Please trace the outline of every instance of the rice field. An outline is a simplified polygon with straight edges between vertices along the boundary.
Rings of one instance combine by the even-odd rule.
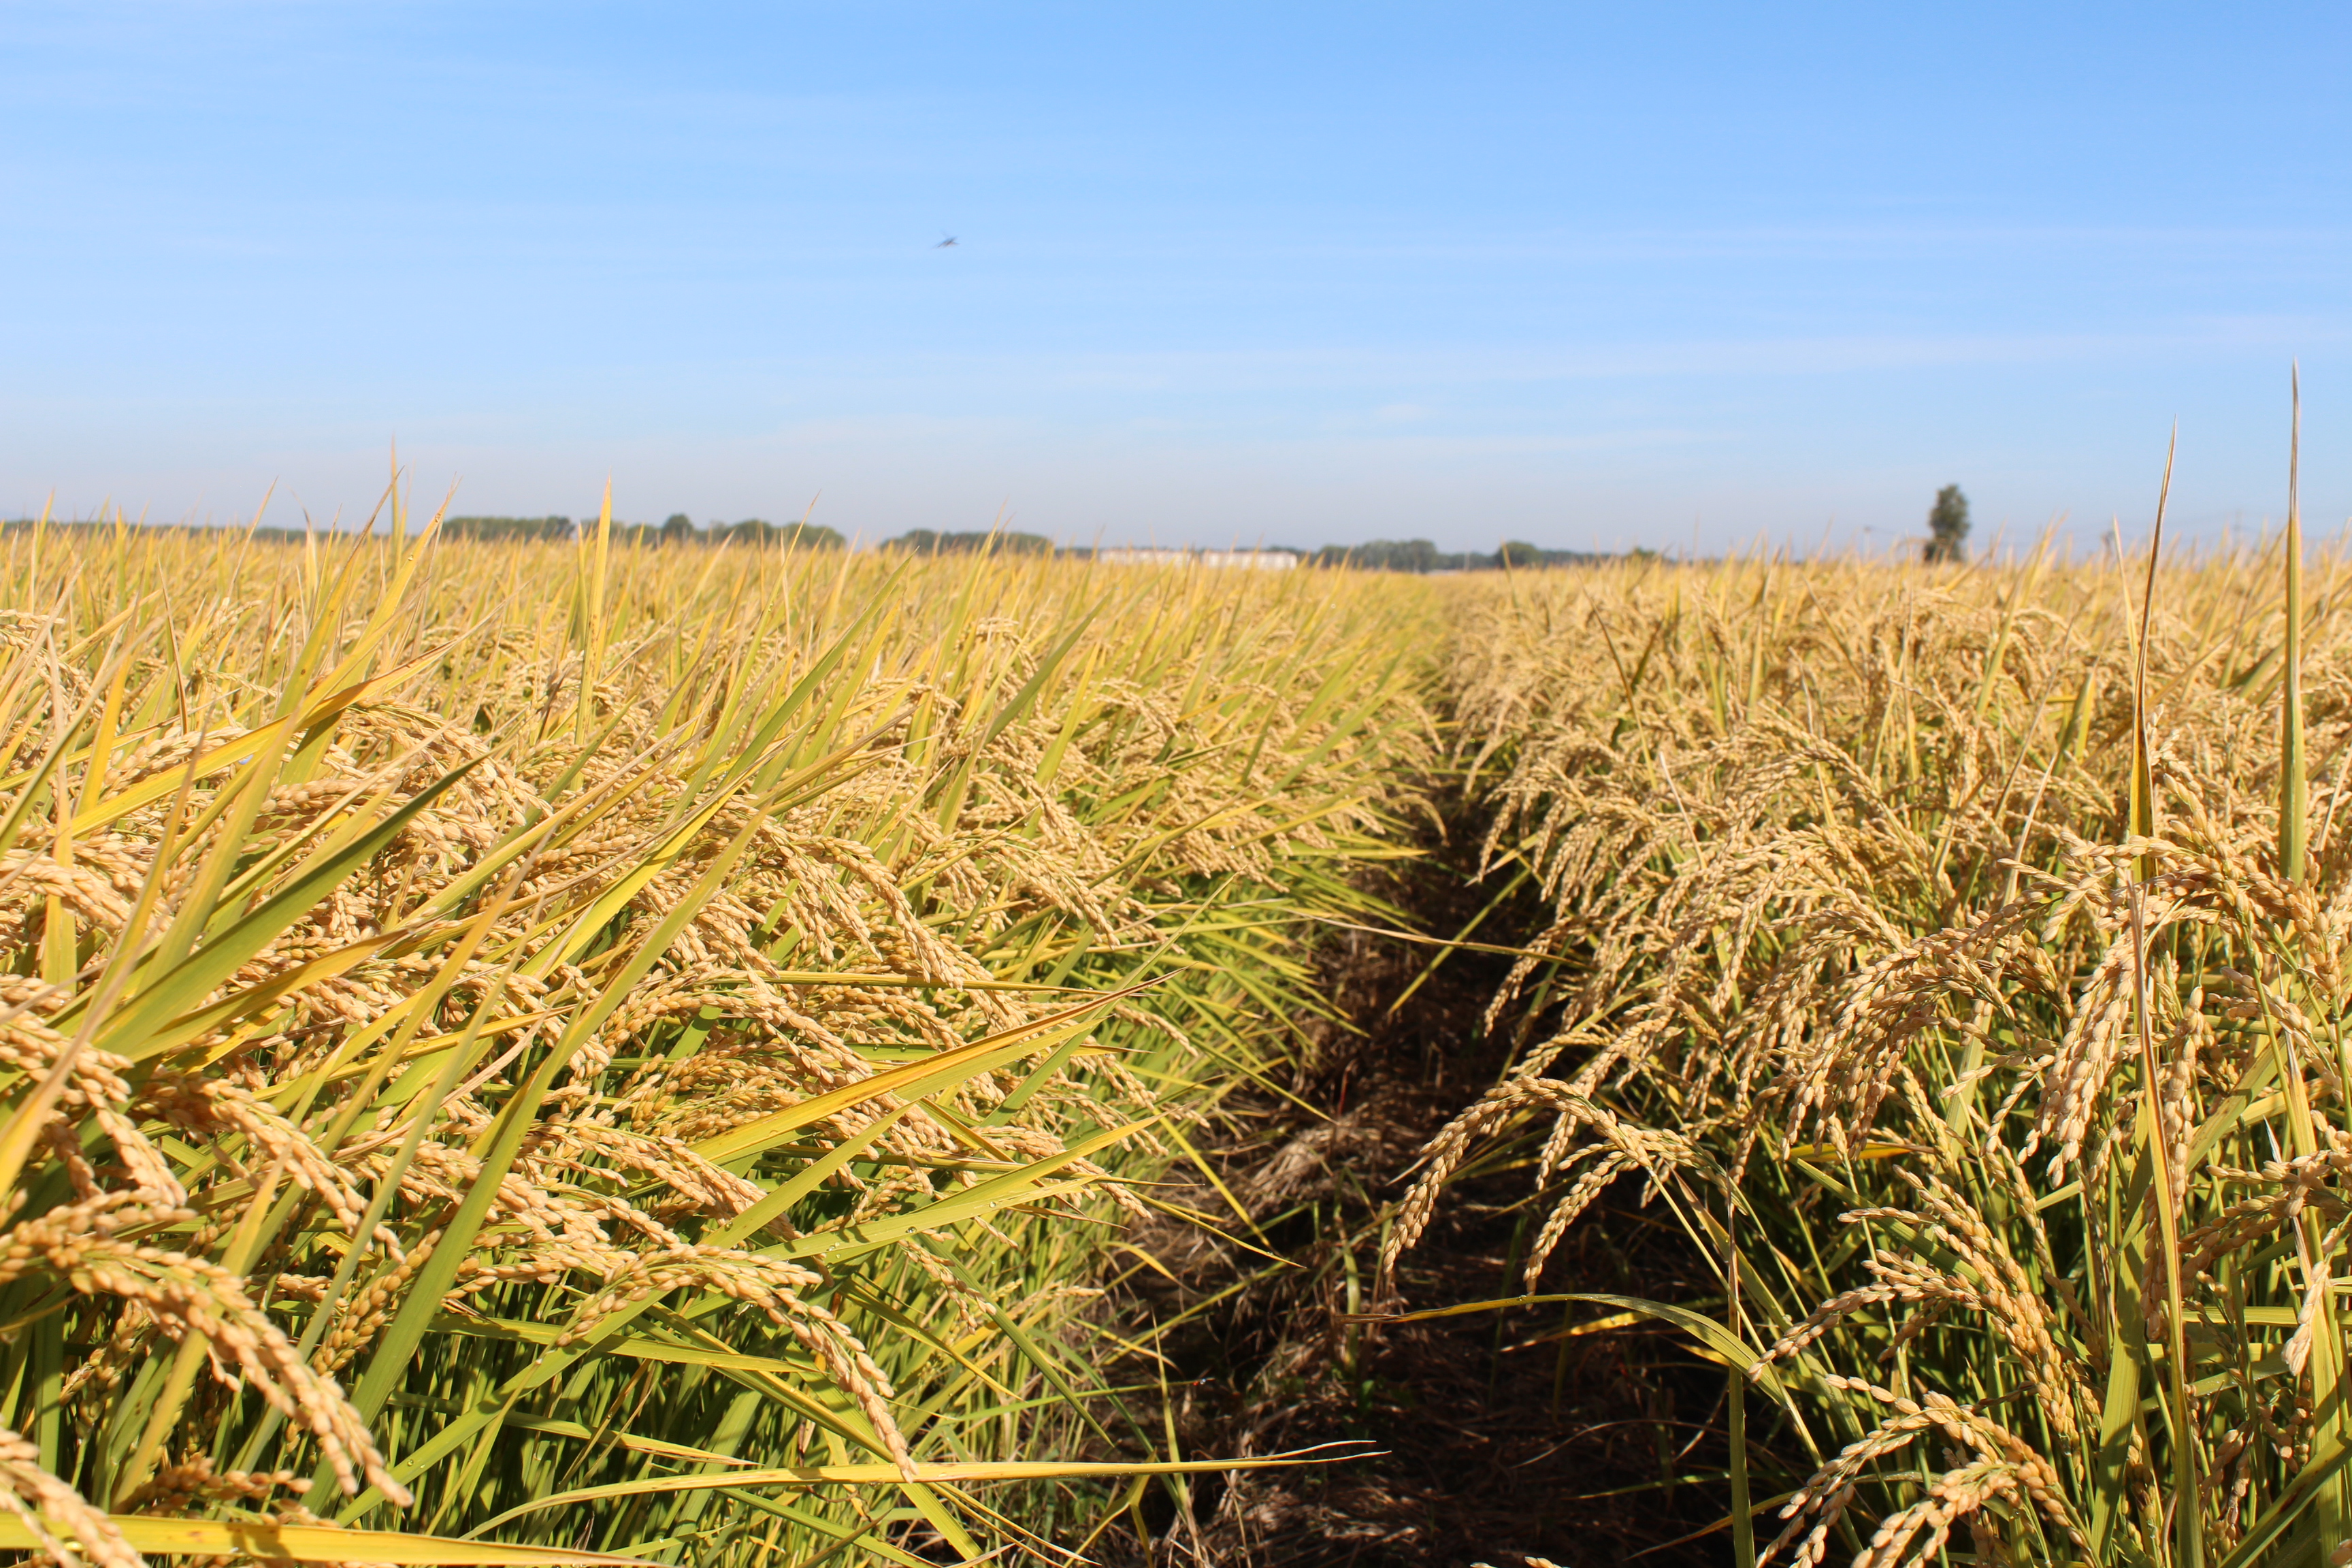
[[[284,543],[136,530],[14,531],[0,546],[0,1059],[10,1080],[0,1160],[11,1215],[0,1256],[0,1542],[59,1561],[126,1565],[155,1554],[379,1563],[918,1563],[1076,1547],[1189,1466],[1101,1378],[1134,1330],[1100,1308],[1130,1217],[1166,1207],[1152,1181],[1215,1134],[1223,1100],[1280,1073],[1318,1010],[1316,933],[1373,911],[1355,879],[1381,857],[1433,735],[1401,634],[1425,646],[1426,595],[1391,579],[1087,568],[1005,556],[916,560],[776,548],[662,552],[593,529],[579,544],[444,542],[393,508],[389,530]]]
[[[1433,1140],[1387,1236],[1391,1268],[1464,1180],[1520,1172],[1513,1310],[1540,1309],[1563,1323],[1663,1320],[1725,1374],[1716,1497],[1731,1500],[1710,1539],[1737,1563],[2308,1564],[2352,1558],[2352,1432],[2346,1425],[2345,1282],[2352,1130],[2343,955],[2352,911],[2352,648],[2340,631],[2349,578],[2333,557],[2305,576],[2295,532],[2178,563],[2031,556],[1970,569],[1757,561],[1522,575],[1460,596],[1444,681],[1459,785],[1486,805],[1486,880],[1535,889],[1549,916],[1532,930],[1477,935],[1525,950],[1488,1015],[1516,1043],[1510,1069]],[[1665,1303],[1603,1297],[1547,1274],[1546,1261],[1572,1226],[1617,1223],[1638,1205],[1681,1234],[1713,1281],[1706,1296]]]
[[[668,550],[600,525],[575,542],[446,539],[394,505],[376,532],[293,541],[82,527],[0,536],[0,1547],[60,1561],[778,1564],[1195,1560],[1203,1537],[1145,1519],[1203,1472],[1331,1458],[1184,1448],[1155,1322],[1121,1282],[1188,1267],[1151,1249],[1172,1224],[1247,1251],[1268,1216],[1220,1175],[1239,1106],[1284,1103],[1315,1040],[1353,1026],[1331,1001],[1334,934],[1511,960],[1485,1020],[1510,1047],[1500,1081],[1473,1083],[1412,1168],[1355,1173],[1382,1193],[1328,1336],[1342,1355],[1416,1312],[1504,1311],[1580,1334],[1657,1323],[1720,1387],[1695,1552],[1739,1563],[2316,1564],[2352,1558],[2346,1319],[2352,1120],[2342,951],[2352,913],[2351,574],[2286,536],[2192,558],[2024,556],[1975,566],[1633,561],[1452,579],[741,546]],[[1446,1207],[1501,1183],[1516,1194],[1506,1296],[1407,1300],[1402,1267]],[[1468,821],[1484,907],[1542,912],[1437,931],[1371,890],[1441,823]],[[1710,1284],[1675,1300],[1594,1292],[1557,1262],[1577,1226],[1676,1236]]]

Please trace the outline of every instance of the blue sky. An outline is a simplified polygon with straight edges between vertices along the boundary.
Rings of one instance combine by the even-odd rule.
[[[0,11],[8,130],[0,138],[0,514],[120,503],[157,521],[248,513],[274,481],[273,521],[368,510],[394,438],[421,498],[457,482],[461,512],[590,511],[607,475],[624,518],[814,515],[853,535],[1011,524],[1074,540],[1323,542],[1417,535],[1463,546],[1720,548],[1757,538],[1875,544],[1917,531],[1937,484],[1967,486],[1981,533],[2146,527],[2171,424],[2181,426],[2176,519],[2208,539],[2284,509],[2289,361],[2303,363],[2306,513],[2331,528],[2352,510],[2352,14],[2338,6],[1136,5],[208,4],[67,5],[18,0]]]

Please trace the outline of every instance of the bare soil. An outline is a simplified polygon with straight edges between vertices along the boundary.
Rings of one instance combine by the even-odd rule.
[[[1251,1128],[1219,1157],[1219,1176],[1258,1224],[1246,1235],[1208,1183],[1178,1194],[1279,1261],[1175,1224],[1136,1239],[1171,1265],[1176,1282],[1147,1273],[1129,1282],[1141,1321],[1194,1314],[1162,1340],[1173,1397],[1149,1420],[1171,1421],[1187,1455],[1265,1454],[1353,1438],[1370,1450],[1332,1464],[1198,1478],[1184,1506],[1157,1489],[1139,1506],[1150,1539],[1108,1533],[1090,1553],[1099,1561],[1282,1568],[1439,1568],[1722,1563],[1729,1557],[1727,1492],[1725,1472],[1724,1372],[1651,1324],[1565,1335],[1610,1313],[1583,1302],[1378,1327],[1349,1322],[1351,1313],[1425,1309],[1520,1295],[1519,1248],[1542,1216],[1522,1205],[1529,1186],[1523,1170],[1461,1186],[1420,1246],[1405,1255],[1393,1299],[1375,1300],[1381,1226],[1424,1140],[1496,1080],[1513,1043],[1482,1018],[1509,959],[1456,950],[1417,988],[1437,949],[1349,932],[1328,953],[1334,994],[1350,1027],[1328,1030],[1293,1089],[1301,1104],[1266,1095],[1247,1109]],[[1636,1207],[1638,1184],[1619,1182],[1606,1209],[1580,1222],[1546,1269],[1540,1289],[1694,1300],[1709,1289],[1679,1235]],[[1381,889],[1426,932],[1454,936],[1493,895],[1472,881],[1469,847],[1459,829]],[[1529,898],[1489,915],[1476,939],[1507,945],[1540,928],[1542,910]]]

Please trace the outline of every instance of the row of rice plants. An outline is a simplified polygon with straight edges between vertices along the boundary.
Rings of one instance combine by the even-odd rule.
[[[1352,889],[1427,738],[1412,650],[1431,646],[1419,589],[1372,579],[624,546],[601,526],[579,545],[461,543],[408,529],[394,497],[389,537],[322,534],[301,545],[119,529],[13,532],[0,552],[0,1544],[112,1565],[165,1551],[387,1563],[901,1563],[1081,1540],[1178,1457],[1120,1417],[1094,1368],[1133,1340],[1092,1306],[1129,1215],[1157,1202],[1148,1178],[1194,1152],[1223,1094],[1277,1069],[1314,1009],[1317,922],[1374,914]]]
[[[2341,1561],[2352,1551],[2352,1431],[2345,1412],[2352,1115],[2343,954],[2352,914],[2352,641],[2341,630],[2352,576],[2334,559],[2305,578],[2299,530],[2191,562],[2028,559],[1958,572],[1860,563],[1610,566],[1465,588],[1449,666],[1462,773],[1492,805],[1491,874],[1534,880],[1553,911],[1494,1007],[1520,1042],[1507,1077],[1438,1136],[1390,1235],[1390,1263],[1465,1175],[1531,1167],[1519,1260],[1528,1297],[1579,1319],[1665,1318],[1732,1373],[1722,1414],[1735,1561],[1976,1562],[2204,1564]],[[1619,1180],[1672,1216],[1717,1276],[1712,1299],[1654,1304],[1541,1291],[1547,1255]]]

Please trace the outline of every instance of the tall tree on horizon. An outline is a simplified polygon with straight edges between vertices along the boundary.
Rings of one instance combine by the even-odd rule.
[[[1940,488],[1928,518],[1930,536],[1925,546],[1924,558],[1928,564],[1965,561],[1965,542],[1970,527],[1968,500],[1958,483]]]

